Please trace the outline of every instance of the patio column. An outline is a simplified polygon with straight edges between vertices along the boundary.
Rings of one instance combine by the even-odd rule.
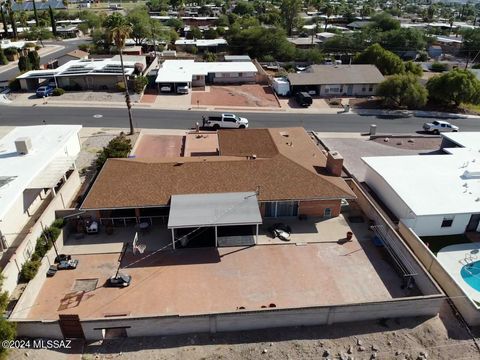
[[[52,187],[51,190],[53,194],[54,198],[56,196],[56,192],[54,187]]]
[[[135,210],[136,222],[139,223],[140,221],[140,210],[139,208],[135,208]]]
[[[217,226],[215,226],[215,247],[218,247],[218,239]]]
[[[172,228],[172,245],[174,250],[176,249],[175,244],[175,235],[174,228]]]
[[[255,245],[258,244],[258,240],[259,226],[260,225],[256,224],[256,232],[255,241]]]

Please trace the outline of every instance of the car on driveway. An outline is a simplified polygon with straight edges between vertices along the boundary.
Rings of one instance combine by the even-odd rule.
[[[54,88],[50,86],[40,86],[36,91],[36,96],[40,98],[45,97],[52,95]]]
[[[131,277],[130,275],[122,274],[118,274],[117,276],[113,276],[109,278],[107,282],[107,286],[112,287],[121,287],[121,288],[129,286],[131,281]]]
[[[423,124],[423,130],[427,132],[431,132],[435,134],[439,134],[441,132],[457,132],[459,129],[459,127],[451,124],[449,122],[440,120],[436,120],[434,121],[428,124],[428,122]]]

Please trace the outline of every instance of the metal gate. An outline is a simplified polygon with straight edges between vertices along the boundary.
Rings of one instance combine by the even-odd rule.
[[[59,314],[59,324],[64,338],[73,339],[71,338],[78,339],[83,339],[85,338],[82,326],[78,315],[69,315]]]

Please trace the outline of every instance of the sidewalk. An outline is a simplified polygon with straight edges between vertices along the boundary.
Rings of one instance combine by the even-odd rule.
[[[39,49],[38,54],[41,56],[49,55],[49,54],[60,51],[65,48],[64,46],[56,45],[47,45],[43,48]],[[17,68],[18,64],[18,59],[17,61],[11,62],[10,61],[8,65],[4,65],[0,66],[0,73],[2,73],[10,70],[14,68]]]

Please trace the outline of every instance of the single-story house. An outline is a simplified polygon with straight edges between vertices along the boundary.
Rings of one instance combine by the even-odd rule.
[[[84,60],[88,59],[89,53],[78,49],[72,51],[57,58],[57,67],[61,66],[73,60]]]
[[[457,55],[461,49],[463,45],[463,40],[462,36],[436,36],[434,42],[435,45],[439,45],[441,48],[443,53],[448,54]]]
[[[307,68],[305,72],[288,74],[288,78],[291,88],[291,93],[295,93],[299,91],[309,91],[321,96],[371,96],[375,94],[376,88],[384,79],[383,75],[380,72],[374,65],[358,64],[356,65],[313,65]]]
[[[323,42],[336,36],[338,35],[336,33],[326,32],[319,32],[321,33],[316,33],[316,37]]]
[[[371,25],[373,23],[370,21],[355,21],[346,25],[347,27],[348,28],[352,30],[360,30]]]
[[[61,182],[65,173],[74,168],[74,162],[80,150],[80,146],[78,134],[81,129],[81,125],[42,125],[36,126],[17,127],[0,139],[0,148],[2,152],[0,159],[0,166],[2,170],[0,176],[0,237],[3,250],[10,245],[38,207],[46,193],[57,186],[57,183]]]
[[[168,216],[168,228],[172,230],[173,246],[181,235],[203,228],[215,228],[212,246],[223,236],[236,237],[250,235],[253,245],[263,218],[295,217],[299,216],[336,217],[340,214],[342,199],[355,199],[355,195],[341,176],[343,159],[338,153],[324,154],[303,128],[277,128],[269,129],[218,130],[218,155],[169,158],[150,158],[108,159],[95,181],[80,208],[91,213],[102,222],[123,217],[140,221],[144,218]]]
[[[128,55],[135,55],[140,56],[144,53],[143,52],[142,46],[125,46],[123,50],[123,54]]]
[[[255,83],[256,79],[257,69],[255,65],[251,62],[196,62],[193,60],[165,60],[158,71],[156,82],[159,86],[169,84],[175,87],[179,84],[186,85],[190,87],[201,87],[207,84],[228,84]]]
[[[205,51],[216,52],[220,49],[224,49],[228,44],[225,39],[220,38],[218,39],[180,39],[175,41],[175,47],[177,51],[181,50],[186,51],[190,50],[195,47],[201,52]]]
[[[480,132],[460,132],[443,134],[442,148],[445,155],[429,155],[366,157],[361,159],[367,164],[366,183],[392,212],[395,217],[409,227],[419,236],[433,236],[461,234],[467,231],[480,232],[480,144]]]
[[[26,90],[35,90],[38,86],[40,82],[47,80],[51,82],[55,82],[56,86],[67,89],[74,88],[96,90],[116,90],[119,82],[123,80],[123,77],[119,55],[117,55],[112,58],[106,59],[88,59],[72,60],[57,68],[46,70],[35,70],[29,71],[17,77],[20,82],[21,89]],[[123,57],[124,59],[124,71],[128,79],[134,75],[136,66],[142,68],[142,72],[146,67],[146,60],[144,56],[131,56],[127,55]]]
[[[317,48],[322,41],[315,37],[314,37],[308,36],[310,37],[300,37],[296,38],[292,37],[287,38],[287,41],[294,45],[296,48],[301,49],[306,49]]]

